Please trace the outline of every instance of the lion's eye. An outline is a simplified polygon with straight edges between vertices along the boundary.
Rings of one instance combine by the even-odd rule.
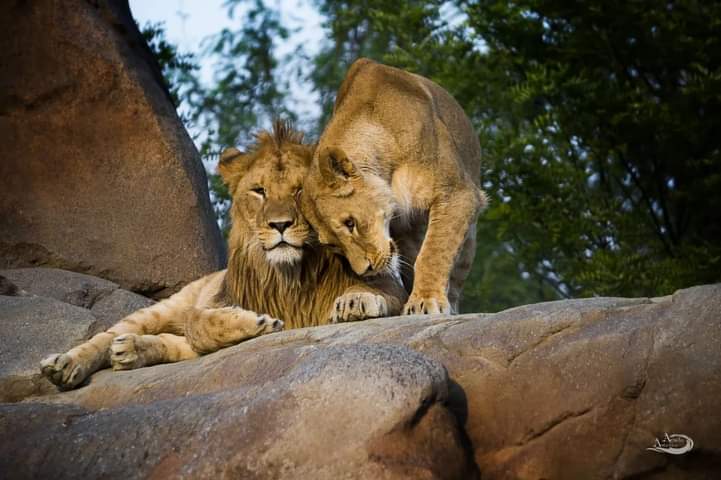
[[[265,197],[266,193],[264,188],[260,187],[256,187],[252,189],[251,190],[251,191],[261,196],[261,197]]]
[[[352,218],[348,218],[344,223],[344,224],[348,229],[350,233],[354,233],[353,232],[355,228],[355,222],[353,218],[351,217]]]

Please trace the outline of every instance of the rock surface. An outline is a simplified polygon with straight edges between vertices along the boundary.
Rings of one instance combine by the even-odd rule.
[[[14,297],[0,296],[0,401],[15,401],[34,394],[50,393],[55,390],[54,386],[40,375],[38,364],[48,353],[63,352],[73,347],[83,340],[96,320],[90,311],[49,298],[20,296]]]
[[[404,347],[384,345],[345,345],[322,349],[292,348],[248,355],[231,352],[197,361],[196,366],[207,373],[194,379],[202,384],[191,388],[171,385],[187,377],[174,367],[159,367],[166,373],[140,388],[136,399],[103,411],[76,405],[18,404],[0,406],[0,432],[15,439],[0,454],[0,470],[13,473],[11,478],[77,478],[81,471],[84,478],[349,478],[399,479],[404,478],[474,478],[473,466],[463,446],[463,437],[456,419],[444,405],[448,380],[442,365]],[[176,391],[169,399],[167,389]]]
[[[32,269],[0,270],[0,278],[4,278],[23,292],[20,296],[0,296],[0,401],[15,401],[28,396],[55,392],[57,388],[39,374],[38,366],[41,360],[51,353],[62,353],[101,331],[105,330],[125,316],[140,308],[154,304],[152,300],[121,289],[117,284],[95,277],[57,269],[34,268]]]
[[[120,284],[123,288],[157,297],[166,296],[188,282],[224,266],[224,246],[209,203],[206,177],[198,153],[175,112],[158,67],[136,27],[125,1],[40,0],[31,2],[10,0],[0,4],[0,192],[0,268],[50,266],[96,275]]]
[[[0,444],[0,471],[10,472],[9,478],[76,477],[320,478],[468,478],[501,479],[712,478],[721,466],[721,284],[688,289],[660,299],[595,298],[530,305],[491,315],[404,317],[289,331],[264,336],[195,360],[125,372],[99,371],[83,388],[0,406],[0,438],[14,439]],[[665,455],[645,450],[666,432],[687,434],[696,442],[693,451],[681,456]]]
[[[107,296],[120,287],[118,284],[92,276],[54,268],[21,268],[0,270],[0,275],[6,278],[18,287],[26,292],[31,294],[55,299],[61,302],[84,308],[90,308],[101,298]]]

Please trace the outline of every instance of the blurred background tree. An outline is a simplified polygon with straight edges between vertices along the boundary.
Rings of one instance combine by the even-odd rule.
[[[465,288],[464,311],[492,311],[541,300],[596,295],[659,296],[690,285],[721,281],[721,3],[678,0],[663,2],[464,1],[366,0],[334,1],[316,0],[315,5],[325,19],[323,47],[299,68],[300,80],[310,82],[319,94],[321,109],[317,119],[301,119],[305,129],[316,136],[329,117],[336,90],[348,66],[361,55],[429,77],[454,94],[476,126],[484,153],[483,184],[492,202],[478,223],[479,245],[474,268]],[[197,122],[208,134],[202,145],[204,155],[215,155],[220,147],[245,141],[247,132],[267,125],[273,115],[295,118],[288,102],[289,89],[277,69],[286,61],[273,53],[287,35],[276,9],[261,1],[228,0],[229,15],[241,4],[246,12],[235,31],[225,30],[210,41],[211,51],[219,57],[213,87],[201,87],[189,68],[180,75],[166,74],[174,91],[187,103],[186,121]],[[211,179],[216,198],[225,198],[221,187]],[[158,28],[149,38],[163,37]],[[218,203],[220,217],[227,203]]]

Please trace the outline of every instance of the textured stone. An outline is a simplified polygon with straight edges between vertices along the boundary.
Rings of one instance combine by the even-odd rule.
[[[159,68],[138,31],[125,1],[39,0],[30,2],[9,0],[0,4],[0,192],[0,268],[47,266],[88,273],[116,282],[126,289],[158,297],[167,296],[182,285],[224,266],[224,246],[209,202],[206,176],[199,155],[177,116],[166,89],[162,86]]]
[[[154,301],[146,297],[121,289],[116,289],[111,293],[95,302],[91,308],[92,314],[96,317],[97,321],[89,334],[93,335],[100,332],[106,330],[126,316],[140,309],[153,305]]]
[[[20,296],[28,294],[16,285],[11,281],[4,276],[0,275],[0,295],[11,296]]]
[[[0,270],[0,274],[22,289],[31,294],[57,299],[62,302],[85,308],[90,308],[101,298],[109,295],[114,291],[119,288],[118,284],[96,277],[54,268],[22,268],[14,269]]]
[[[0,401],[15,401],[28,396],[57,391],[54,386],[39,374],[39,362],[50,353],[65,351],[75,346],[84,339],[96,320],[88,310],[47,298],[34,296],[0,296]]]
[[[322,479],[355,478],[393,479],[410,478],[472,478],[476,475],[456,419],[444,405],[448,382],[444,367],[405,347],[384,345],[346,345],[319,349],[309,346],[246,355],[233,349],[186,364],[193,373],[185,372],[182,365],[168,365],[115,376],[130,382],[154,372],[153,380],[144,382],[136,398],[112,399],[112,394],[102,393],[103,410],[83,405],[16,404],[0,406],[0,436],[16,440],[0,444],[0,469],[10,478],[159,478],[307,478]],[[197,383],[183,393],[177,382],[191,375]]]
[[[530,305],[495,314],[390,318],[296,330],[267,335],[192,361],[122,372],[100,371],[81,389],[28,399],[22,404],[0,406],[0,438],[14,439],[0,444],[0,470],[9,478],[97,476],[225,478],[468,478],[501,479],[714,478],[721,465],[721,284],[687,289],[659,299],[592,298]],[[666,432],[687,434],[696,444],[692,452],[675,457],[645,450]]]
[[[55,387],[39,374],[39,361],[52,353],[62,353],[95,334],[107,329],[125,316],[139,309],[154,304],[152,300],[119,288],[117,284],[92,276],[52,268],[29,268],[0,270],[0,401],[16,401],[29,396],[56,392]]]

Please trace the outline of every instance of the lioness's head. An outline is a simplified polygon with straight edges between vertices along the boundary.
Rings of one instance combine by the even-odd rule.
[[[373,275],[384,272],[397,270],[397,249],[389,234],[389,227],[393,212],[393,197],[390,188],[378,177],[360,172],[344,151],[338,148],[324,148],[315,153],[317,168],[311,168],[306,178],[301,202],[303,213],[316,231],[321,244],[331,245],[339,248],[348,260],[355,273],[359,275]]]
[[[302,143],[303,135],[293,130],[288,123],[276,121],[272,132],[263,131],[256,136],[256,142],[245,154],[234,148],[226,149],[221,156],[218,170],[232,197],[231,218],[233,225],[231,237],[235,234],[243,235],[243,247],[259,249],[270,264],[280,266],[293,266],[302,259],[304,246],[311,234],[310,227],[298,210],[297,196],[302,186],[303,178],[309,168],[313,153],[313,147]]]

